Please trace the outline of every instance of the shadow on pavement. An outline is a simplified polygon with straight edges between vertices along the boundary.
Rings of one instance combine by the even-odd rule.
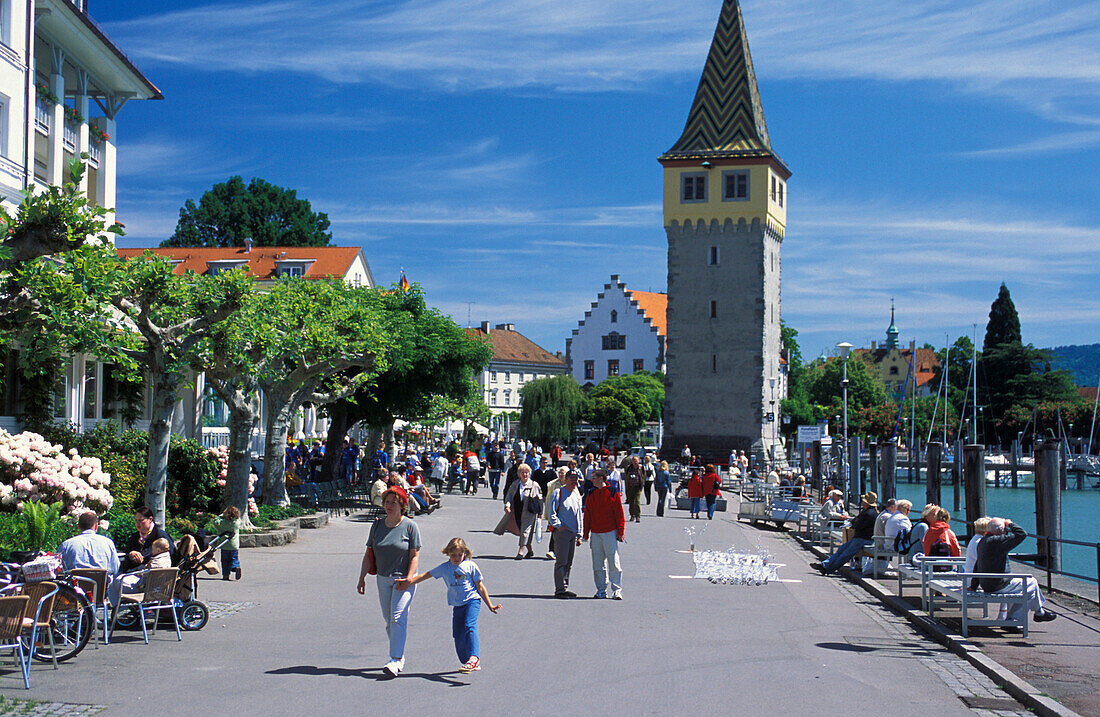
[[[558,599],[552,594],[497,594],[493,597],[499,598],[522,599]]]
[[[334,676],[360,678],[378,681],[389,681],[395,679],[389,676],[379,668],[362,668],[358,669],[339,667],[320,667],[312,665],[298,665],[266,671],[265,674],[278,675]],[[450,678],[449,675],[460,674],[456,671],[447,671],[438,673],[402,673],[400,679],[413,678],[418,678],[457,687],[465,687],[467,683]]]

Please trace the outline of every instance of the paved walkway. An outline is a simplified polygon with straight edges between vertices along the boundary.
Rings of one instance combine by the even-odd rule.
[[[484,710],[499,714],[548,714],[606,709],[667,715],[705,707],[740,714],[812,713],[850,717],[877,704],[889,715],[1019,714],[1022,710],[969,664],[916,633],[903,619],[883,609],[856,587],[841,580],[824,580],[808,567],[809,558],[786,534],[750,528],[720,513],[699,542],[699,548],[767,547],[781,564],[783,583],[757,587],[711,585],[707,581],[669,578],[693,572],[684,527],[692,524],[681,511],[657,520],[646,506],[641,525],[629,524],[623,552],[625,601],[552,600],[552,563],[541,559],[514,561],[515,539],[491,534],[501,506],[485,497],[447,497],[446,508],[420,520],[426,567],[444,559],[439,551],[451,536],[464,536],[475,552],[491,593],[505,604],[501,614],[481,613],[482,671],[466,676],[458,673],[443,585],[433,581],[420,585],[413,605],[406,671],[395,681],[380,680],[387,645],[375,595],[358,596],[354,589],[368,526],[354,517],[336,519],[328,528],[303,532],[290,547],[242,550],[243,582],[202,581],[199,595],[216,609],[208,626],[176,643],[174,633],[162,631],[148,647],[128,632],[108,647],[90,648],[57,671],[35,664],[31,690],[25,693],[16,672],[0,672],[0,695],[108,707],[103,714],[197,714],[246,707],[249,713],[285,715],[334,710],[363,712]],[[584,597],[594,593],[588,547],[579,549],[572,587]]]

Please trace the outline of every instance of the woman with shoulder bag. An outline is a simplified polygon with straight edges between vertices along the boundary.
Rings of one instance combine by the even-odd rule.
[[[518,480],[512,483],[505,495],[505,514],[501,521],[503,525],[514,519],[519,536],[519,548],[515,559],[519,560],[533,556],[532,544],[534,537],[537,523],[543,511],[543,498],[540,486],[531,479],[531,468],[526,464],[520,464],[517,469]],[[500,524],[497,528],[498,534],[504,534]]]
[[[720,490],[721,484],[721,479],[717,472],[712,464],[707,464],[702,481],[708,516],[708,520],[712,520],[713,518],[717,498],[721,496]]]
[[[655,474],[655,481],[654,486],[657,493],[658,502],[656,510],[656,515],[663,518],[667,496],[672,487],[668,463],[662,460]]]
[[[386,515],[372,524],[357,586],[358,594],[364,594],[367,574],[376,575],[376,585],[389,642],[389,660],[383,667],[384,675],[395,678],[404,667],[404,651],[407,633],[407,621],[415,586],[402,590],[396,589],[395,584],[398,579],[417,574],[421,541],[418,527],[412,519],[405,516],[408,505],[407,493],[401,487],[392,487],[383,493],[382,504]]]
[[[647,454],[644,459],[643,467],[644,475],[644,492],[646,501],[646,505],[651,505],[652,491],[656,476],[656,467],[652,456]]]

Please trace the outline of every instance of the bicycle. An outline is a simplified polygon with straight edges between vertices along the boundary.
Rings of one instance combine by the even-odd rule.
[[[91,603],[83,589],[75,583],[82,580],[64,572],[51,579],[58,587],[49,624],[53,639],[52,652],[50,641],[41,637],[35,645],[29,646],[33,658],[42,662],[52,662],[55,658],[59,662],[70,660],[86,647],[95,625],[95,616]],[[8,580],[5,589],[27,583],[21,563],[0,563],[0,580]]]

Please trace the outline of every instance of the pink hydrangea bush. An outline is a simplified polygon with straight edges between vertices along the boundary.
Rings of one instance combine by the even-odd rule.
[[[90,509],[102,514],[112,506],[113,498],[108,489],[111,481],[111,475],[105,472],[99,459],[94,457],[82,458],[74,448],[65,452],[60,444],[52,444],[39,434],[28,432],[12,435],[0,428],[0,508],[12,511],[19,510],[24,500],[35,499],[50,503],[60,501],[66,514],[75,515]]]
[[[219,486],[225,490],[228,473],[229,454],[227,446],[208,447],[208,453],[219,463],[219,471],[217,480]],[[254,498],[249,497],[248,502],[248,511],[249,515],[258,515],[259,511]],[[249,472],[249,494],[251,495],[255,486],[256,478],[254,474]]]

